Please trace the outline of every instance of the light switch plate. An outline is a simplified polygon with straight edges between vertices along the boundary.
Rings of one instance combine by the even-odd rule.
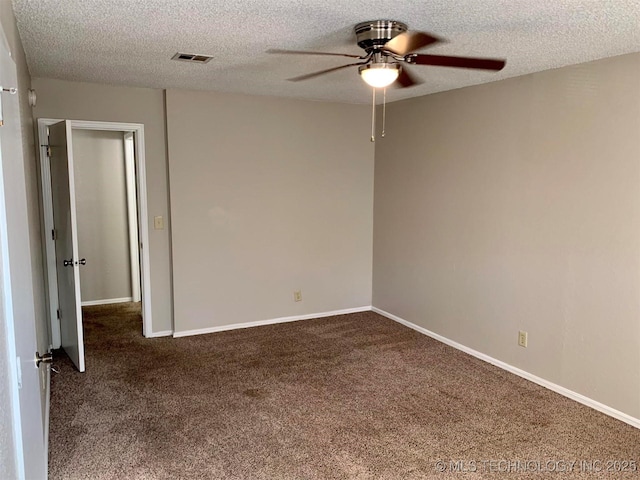
[[[162,216],[155,216],[154,219],[154,229],[159,230],[164,229],[164,220]]]

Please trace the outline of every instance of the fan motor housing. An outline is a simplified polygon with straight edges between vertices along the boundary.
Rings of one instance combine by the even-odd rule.
[[[393,20],[377,20],[359,23],[354,28],[357,40],[357,44],[368,53],[374,50],[382,48],[387,42],[402,33],[408,30],[407,25],[401,22]]]

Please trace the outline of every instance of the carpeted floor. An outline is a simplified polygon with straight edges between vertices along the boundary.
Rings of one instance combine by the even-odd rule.
[[[52,379],[50,462],[50,479],[324,479],[639,478],[640,460],[640,431],[370,312],[183,338],[144,339],[141,335],[141,321],[136,304],[90,307],[85,310],[86,374],[77,373],[63,352],[56,352],[55,363],[62,371]]]

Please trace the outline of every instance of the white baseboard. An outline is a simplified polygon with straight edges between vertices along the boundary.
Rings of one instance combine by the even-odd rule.
[[[283,317],[243,323],[232,324],[214,327],[174,332],[173,335],[174,338],[196,335],[213,333],[231,330],[240,329],[282,323],[326,317],[368,311],[372,310],[372,306],[363,306],[354,308],[332,311],[295,316]]]
[[[144,338],[156,338],[163,337],[172,336],[173,332],[172,330],[168,330],[164,331],[153,332],[149,335],[148,335]]]
[[[116,298],[99,300],[85,301],[81,302],[81,306],[90,306],[101,305],[121,303],[132,302],[134,298],[130,297],[125,297],[121,298]]]
[[[557,393],[594,409],[637,428],[640,428],[640,419],[631,416],[599,402],[518,368],[470,348],[410,322],[390,313],[372,306],[372,311],[404,325],[423,334],[500,368],[544,387]]]

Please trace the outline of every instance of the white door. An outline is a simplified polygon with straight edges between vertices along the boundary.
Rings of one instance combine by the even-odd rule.
[[[61,343],[62,347],[80,372],[85,372],[85,367],[79,270],[86,260],[78,258],[77,219],[76,213],[71,128],[71,121],[64,121],[49,126],[50,161],[56,257]]]
[[[7,468],[11,469],[13,478],[40,479],[46,478],[45,432],[42,412],[44,384],[39,381],[46,378],[44,364],[37,368],[35,358],[37,347],[29,227],[27,217],[27,199],[24,160],[18,96],[3,92],[0,96],[3,125],[0,130],[0,262],[2,269],[0,280],[0,335],[2,342],[0,353],[3,371],[0,375],[0,394],[3,399],[0,414],[8,423],[8,431],[2,431],[2,438],[10,443],[2,445],[2,458],[14,457]],[[17,86],[16,66],[11,57],[0,26],[0,85],[5,89]]]
[[[125,158],[125,166],[129,235],[132,293],[132,302],[141,302],[140,256],[139,251],[138,219],[135,162],[135,142],[133,132],[124,132]]]

